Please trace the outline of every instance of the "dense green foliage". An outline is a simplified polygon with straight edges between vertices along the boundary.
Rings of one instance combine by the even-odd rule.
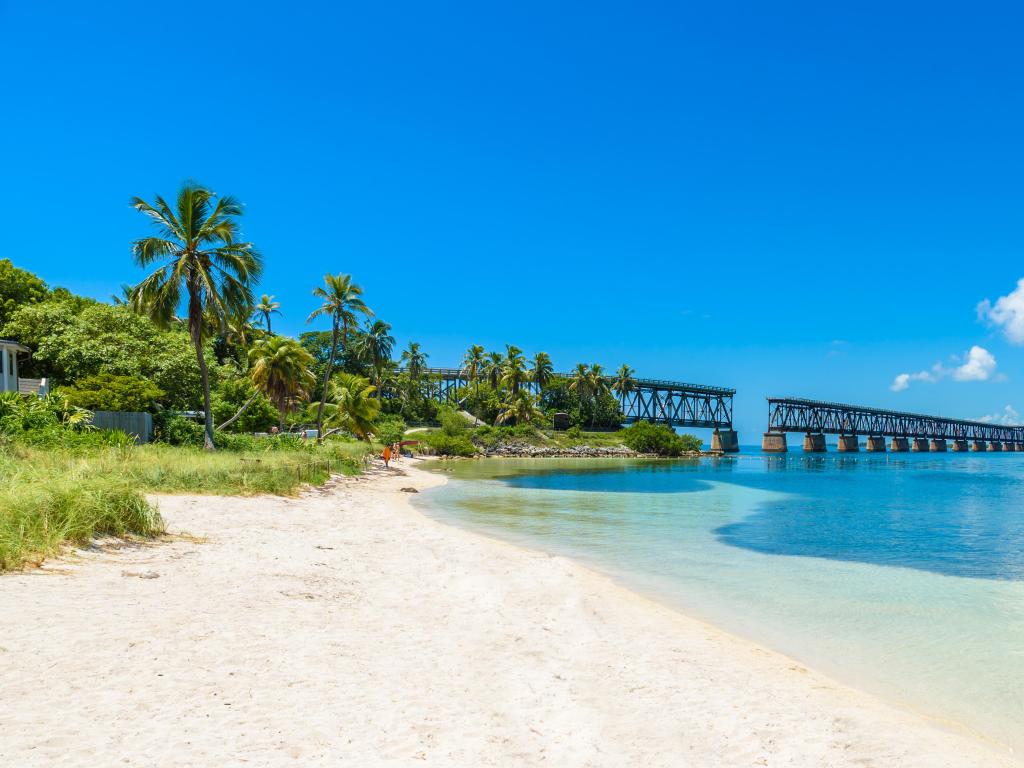
[[[102,373],[82,378],[75,386],[64,388],[61,392],[70,404],[88,410],[151,412],[156,409],[157,404],[164,396],[164,392],[152,382],[140,376]]]
[[[15,267],[9,259],[1,259],[0,264],[0,327],[5,323],[17,308],[40,302],[46,298],[49,294],[46,284],[35,275],[27,271]]]
[[[467,457],[476,455],[477,451],[476,447],[470,438],[468,425],[462,416],[450,408],[442,408],[439,412],[439,419],[442,427],[438,430],[425,434],[424,441],[436,455],[445,456],[458,456]]]
[[[641,453],[648,453],[671,457],[678,456],[687,452],[699,451],[701,447],[699,439],[691,435],[680,435],[666,425],[657,425],[646,422],[638,422],[622,430],[620,434],[625,445],[634,450]]]

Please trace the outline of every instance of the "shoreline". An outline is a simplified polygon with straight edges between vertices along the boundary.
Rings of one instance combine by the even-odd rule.
[[[0,740],[0,756],[18,765],[93,764],[115,756],[150,765],[206,764],[327,765],[345,757],[365,764],[518,765],[603,765],[1016,766],[1003,750],[963,730],[840,684],[783,656],[645,597],[570,559],[526,548],[427,517],[400,488],[431,488],[447,481],[407,460],[388,471],[375,467],[367,478],[343,478],[298,498],[157,496],[171,532],[180,536],[158,544],[126,544],[74,553],[39,570],[0,577],[0,608],[9,619],[0,630],[0,654],[9,670],[0,682],[0,719],[13,726]]]

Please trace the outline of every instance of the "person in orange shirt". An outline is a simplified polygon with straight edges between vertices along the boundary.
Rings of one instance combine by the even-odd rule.
[[[392,455],[392,450],[390,445],[384,447],[382,455],[384,462],[387,468]]]

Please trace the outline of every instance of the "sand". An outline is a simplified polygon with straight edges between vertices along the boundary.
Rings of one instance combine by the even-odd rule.
[[[567,559],[525,550],[431,521],[414,510],[401,486],[427,487],[444,480],[406,463],[296,498],[158,497],[171,531],[191,535],[151,544],[99,547],[50,562],[42,570],[0,577],[0,766],[537,766],[943,766],[992,768],[1012,764],[1005,752],[965,734],[836,683],[792,661],[641,598]]]

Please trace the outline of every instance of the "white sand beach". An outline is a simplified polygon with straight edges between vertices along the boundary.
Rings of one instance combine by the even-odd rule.
[[[407,462],[295,498],[158,497],[173,537],[153,544],[102,547],[50,562],[39,570],[0,577],[0,765],[7,766],[477,766],[935,766],[991,768],[1018,764],[996,746],[839,684],[786,658],[649,601],[564,558],[533,552],[434,522],[413,509],[402,486],[428,487],[444,480]]]

